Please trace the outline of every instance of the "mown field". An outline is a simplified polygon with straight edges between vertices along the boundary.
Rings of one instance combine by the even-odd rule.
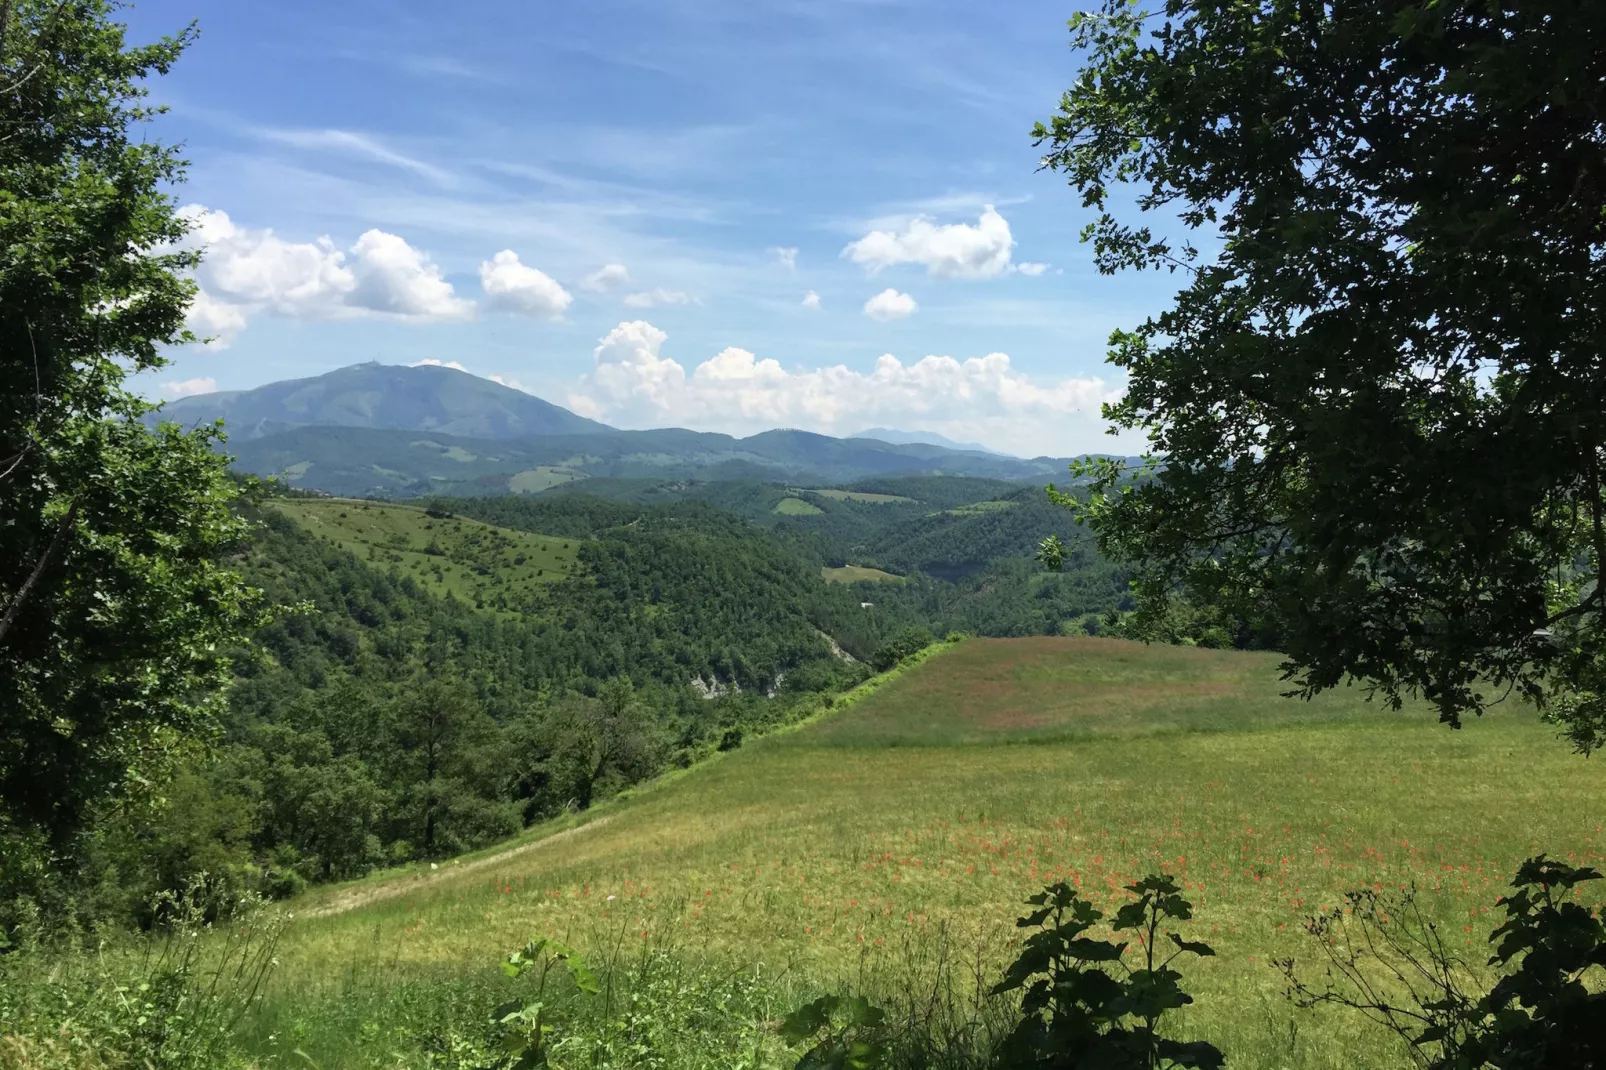
[[[433,518],[417,507],[351,499],[309,499],[283,498],[272,505],[313,533],[327,538],[382,570],[395,567],[436,594],[449,594],[485,609],[507,612],[515,611],[530,592],[568,576],[576,562],[573,539],[508,530],[463,517]]]
[[[762,740],[559,826],[563,832],[475,860],[327,889],[306,898],[279,954],[284,965],[260,1029],[276,1039],[368,984],[400,992],[424,978],[488,976],[498,957],[535,934],[562,937],[612,961],[649,946],[740,971],[783,973],[797,992],[843,985],[894,992],[942,955],[990,978],[1008,956],[1023,898],[1049,881],[1067,879],[1103,906],[1122,901],[1121,884],[1157,869],[1177,875],[1197,909],[1191,933],[1220,952],[1186,971],[1198,1004],[1182,1013],[1181,1031],[1217,1042],[1235,1067],[1339,1068],[1403,1066],[1403,1052],[1361,1019],[1292,1009],[1275,959],[1316,959],[1300,920],[1355,887],[1396,891],[1415,884],[1458,950],[1477,960],[1496,918],[1495,903],[1518,860],[1537,851],[1599,865],[1606,817],[1606,774],[1599,763],[1574,756],[1529,712],[1512,708],[1449,732],[1421,707],[1390,713],[1348,690],[1308,703],[1281,697],[1275,655],[1145,646],[1100,638],[965,641],[836,714]],[[327,1068],[361,1049],[349,1038],[308,1055]]]

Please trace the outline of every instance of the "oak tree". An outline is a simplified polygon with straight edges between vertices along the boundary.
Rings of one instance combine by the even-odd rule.
[[[1282,628],[1290,675],[1305,694],[1360,678],[1394,701],[1421,694],[1451,726],[1511,692],[1545,704],[1584,750],[1606,741],[1606,57],[1606,5],[1584,0],[1159,0],[1150,7],[1112,0],[1070,24],[1086,63],[1054,117],[1035,131],[1047,166],[1064,174],[1096,217],[1085,231],[1101,270],[1172,269],[1182,286],[1164,312],[1112,338],[1109,360],[1128,375],[1125,396],[1105,410],[1115,428],[1147,433],[1155,460],[1139,474],[1107,460],[1087,466],[1093,495],[1081,508],[1105,551],[1138,564],[1142,610],[1157,614],[1178,591],[1251,617],[1273,612]]]

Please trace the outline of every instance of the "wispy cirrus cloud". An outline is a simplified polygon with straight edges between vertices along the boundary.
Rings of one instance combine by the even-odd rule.
[[[457,180],[450,172],[421,160],[390,148],[375,136],[341,129],[297,129],[257,127],[249,130],[262,140],[301,149],[330,151],[361,158],[414,173],[443,186],[454,185]]]

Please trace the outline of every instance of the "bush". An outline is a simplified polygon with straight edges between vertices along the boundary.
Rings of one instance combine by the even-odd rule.
[[[1281,963],[1297,1006],[1334,1004],[1360,1012],[1401,1036],[1416,1063],[1432,1070],[1469,1070],[1487,1065],[1512,1070],[1606,1066],[1606,925],[1599,912],[1569,899],[1580,884],[1603,878],[1598,871],[1551,862],[1541,855],[1523,862],[1512,882],[1513,893],[1501,899],[1507,918],[1488,938],[1497,947],[1486,963],[1505,972],[1484,995],[1473,995],[1464,987],[1476,971],[1454,956],[1418,905],[1414,889],[1394,898],[1363,890],[1347,893],[1345,906],[1312,917],[1306,925],[1327,960],[1320,988],[1302,979],[1292,958]]]
[[[1139,939],[1141,964],[1134,968],[1123,961],[1131,945],[1088,936],[1104,915],[1066,883],[1057,883],[1027,901],[1037,909],[1017,921],[1019,927],[1036,929],[993,993],[1022,992],[1021,1020],[1005,1043],[1007,1067],[1055,1070],[1095,1066],[1109,1070],[1155,1070],[1162,1067],[1217,1068],[1224,1064],[1223,1054],[1208,1042],[1181,1042],[1160,1035],[1159,1025],[1166,1012],[1193,1002],[1180,986],[1181,975],[1170,966],[1182,954],[1214,956],[1212,948],[1160,929],[1165,920],[1191,920],[1192,908],[1172,879],[1162,873],[1126,886],[1135,899],[1116,912],[1112,932],[1134,931]],[[1163,935],[1174,949],[1160,950]]]
[[[933,644],[936,640],[930,631],[924,628],[909,628],[883,643],[873,654],[870,659],[871,666],[878,672],[888,671],[903,660]]]

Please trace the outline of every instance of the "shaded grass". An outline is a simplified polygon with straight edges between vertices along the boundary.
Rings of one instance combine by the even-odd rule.
[[[1276,657],[1074,639],[970,641],[890,681],[840,714],[763,740],[609,808],[610,818],[499,866],[445,877],[406,895],[297,925],[282,948],[288,976],[317,980],[330,964],[368,961],[379,947],[394,976],[473,976],[532,934],[558,936],[597,953],[614,946],[673,946],[680,955],[745,966],[779,963],[817,987],[860,982],[895,992],[908,948],[947,943],[997,969],[1008,956],[1021,899],[1050,880],[1067,879],[1105,907],[1123,901],[1120,885],[1157,868],[1177,874],[1197,909],[1192,931],[1220,953],[1189,971],[1198,1004],[1183,1015],[1183,1031],[1217,1042],[1235,1066],[1378,1067],[1402,1064],[1395,1042],[1355,1018],[1293,1011],[1272,959],[1314,955],[1299,919],[1358,885],[1395,889],[1415,883],[1459,950],[1476,959],[1495,920],[1492,907],[1519,859],[1539,851],[1599,866],[1606,793],[1601,767],[1573,756],[1532,715],[1515,710],[1448,732],[1424,708],[1388,713],[1343,692],[1309,704],[1277,697]],[[275,995],[276,1014],[291,1014],[312,997],[298,985]]]

